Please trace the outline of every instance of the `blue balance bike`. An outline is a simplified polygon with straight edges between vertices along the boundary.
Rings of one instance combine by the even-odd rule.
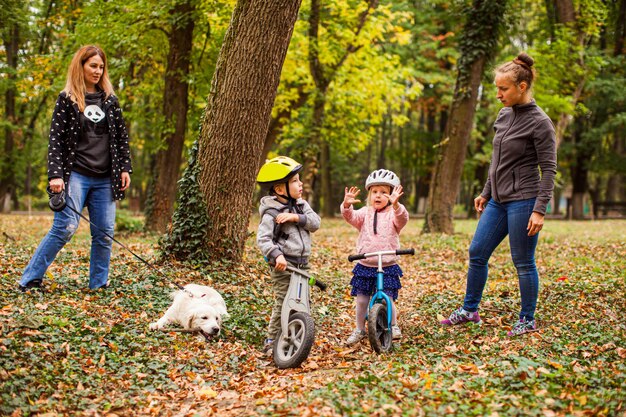
[[[383,280],[384,274],[382,264],[382,259],[384,255],[414,255],[415,251],[412,247],[411,249],[405,249],[382,251],[352,255],[347,258],[350,262],[375,256],[378,257],[378,262],[376,292],[371,298],[368,309],[367,324],[369,342],[373,349],[378,353],[389,351],[392,347],[392,302],[388,295],[383,292]]]
[[[314,285],[322,290],[326,290],[326,285],[303,270],[287,265],[287,270],[291,272],[290,284],[282,306],[281,315],[281,327],[274,342],[273,351],[273,356],[276,366],[281,369],[298,367],[308,356],[314,342],[315,332],[315,326],[310,311],[310,285]]]

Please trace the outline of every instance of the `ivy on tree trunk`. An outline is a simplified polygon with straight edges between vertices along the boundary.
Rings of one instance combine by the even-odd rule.
[[[444,136],[439,145],[440,154],[436,164],[430,186],[423,231],[453,234],[453,210],[458,193],[465,159],[472,129],[478,95],[478,90],[486,64],[490,61],[497,51],[498,36],[503,24],[507,1],[474,0],[471,5],[464,10],[466,20],[459,44],[461,55],[458,64],[458,73],[452,105]]]
[[[237,262],[241,259],[246,238],[260,156],[263,148],[282,67],[300,6],[300,1],[280,0],[239,0],[233,12],[231,23],[220,52],[198,140],[192,152],[192,160],[181,181],[179,206],[174,216],[172,229],[164,240],[163,252],[179,259],[198,262],[226,261]]]

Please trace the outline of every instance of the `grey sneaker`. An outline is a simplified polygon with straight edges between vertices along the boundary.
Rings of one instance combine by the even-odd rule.
[[[363,330],[355,329],[349,337],[346,342],[346,345],[349,346],[356,344],[367,336],[367,333]]]
[[[511,337],[517,336],[536,330],[535,321],[533,320],[526,321],[525,318],[518,321],[508,333],[508,336]]]
[[[272,339],[266,339],[263,346],[262,351],[264,355],[269,356],[271,357],[273,354],[273,348],[274,340]]]
[[[480,317],[478,312],[465,312],[461,307],[457,310],[453,311],[449,318],[441,321],[440,323],[445,326],[450,326],[460,324],[470,323],[470,322],[478,325],[482,324]]]
[[[402,335],[400,328],[396,325],[393,325],[392,328],[392,339],[394,340],[401,339]]]

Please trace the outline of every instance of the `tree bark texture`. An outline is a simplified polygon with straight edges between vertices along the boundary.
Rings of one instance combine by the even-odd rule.
[[[429,189],[429,195],[427,204],[424,228],[424,232],[436,232],[450,234],[454,233],[453,218],[453,211],[459,188],[474,118],[478,91],[487,58],[483,55],[472,63],[467,86],[457,86],[443,140],[441,144],[441,154],[436,163],[432,180]],[[469,96],[460,96],[459,90],[470,92]]]
[[[4,153],[0,165],[0,212],[10,211],[11,207],[11,196],[15,188],[16,183],[15,174],[15,167],[13,155],[14,147],[14,136],[13,132],[16,115],[15,106],[16,99],[15,78],[15,72],[17,69],[17,64],[19,44],[19,27],[16,22],[11,29],[7,32],[8,38],[3,39],[5,49],[7,66],[11,69],[8,73],[9,82],[5,94],[5,108],[4,117],[7,123],[4,129],[5,134],[4,149]]]
[[[564,24],[570,23],[575,21],[576,17],[575,16],[575,11],[574,7],[573,0],[554,0],[555,2],[556,17],[558,22]]]
[[[246,237],[259,159],[267,132],[281,71],[299,9],[300,1],[286,0],[238,0],[218,59],[199,139],[198,160],[200,167],[199,185],[207,206],[208,226],[205,237],[205,244],[209,259],[239,261],[242,255]]]
[[[171,220],[176,195],[185,136],[188,105],[188,83],[186,79],[189,71],[194,25],[193,13],[194,5],[190,1],[176,5],[170,12],[175,18],[175,22],[169,34],[169,49],[165,79],[165,88],[163,102],[163,115],[166,122],[166,127],[163,137],[164,147],[159,150],[155,157],[156,163],[146,218],[146,229],[163,233]]]
[[[615,39],[614,50],[614,57],[626,53],[625,47],[626,29],[626,0],[621,0],[619,3],[619,8],[618,15],[616,21]]]
[[[501,26],[506,5],[505,1],[494,2],[475,0],[469,12],[463,31],[461,46],[462,55],[459,64],[459,72],[449,116],[444,133],[444,138],[440,144],[440,155],[435,166],[430,186],[423,231],[453,234],[453,210],[459,190],[464,164],[473,124],[479,88],[485,67],[496,50],[498,34]]]

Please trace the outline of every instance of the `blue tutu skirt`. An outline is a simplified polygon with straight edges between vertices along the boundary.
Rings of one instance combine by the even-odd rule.
[[[355,296],[359,294],[371,296],[376,293],[377,267],[368,267],[357,263],[352,271],[353,277],[350,283],[352,287],[351,295]],[[384,274],[383,281],[383,292],[395,301],[398,297],[398,291],[401,287],[400,278],[403,274],[402,270],[398,264],[383,267]]]

